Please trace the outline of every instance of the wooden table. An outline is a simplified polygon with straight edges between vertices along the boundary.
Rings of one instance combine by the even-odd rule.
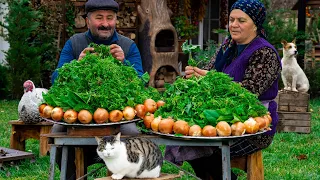
[[[34,158],[34,154],[32,153],[22,151],[11,149],[9,149],[4,147],[0,147],[0,168],[2,163],[7,162],[13,161],[20,160],[28,158]]]
[[[53,125],[53,123],[47,122],[41,122],[34,124],[27,124],[22,121],[18,120],[13,120],[8,122],[11,124],[10,148],[22,151],[25,151],[25,142],[26,140],[31,138],[39,140],[40,156],[45,156],[49,150],[50,148],[48,145],[48,141],[47,137],[40,135],[50,133],[51,128]]]
[[[71,136],[66,133],[56,133],[44,135],[49,138],[49,142],[51,143],[50,158],[50,169],[49,180],[54,180],[54,174],[56,158],[56,153],[57,147],[62,147],[61,170],[60,179],[64,180],[66,177],[68,150],[69,147],[72,146],[76,147],[75,155],[76,159],[76,177],[78,178],[84,175],[86,171],[86,168],[84,164],[84,158],[83,147],[91,145],[97,145],[96,141],[94,137],[86,136]],[[231,180],[230,152],[230,146],[234,138],[228,138],[211,140],[205,139],[194,139],[182,140],[178,138],[170,138],[162,136],[154,135],[141,135],[141,136],[149,139],[159,145],[167,145],[190,146],[216,146],[221,148],[222,157],[223,180]],[[122,136],[121,139],[127,138],[126,136]]]

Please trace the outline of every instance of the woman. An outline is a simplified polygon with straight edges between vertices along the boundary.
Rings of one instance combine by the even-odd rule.
[[[250,138],[241,139],[233,144],[230,149],[231,158],[251,154],[267,147],[271,144],[275,132],[278,119],[276,110],[278,106],[274,100],[278,92],[278,80],[281,69],[280,59],[275,49],[266,39],[262,25],[265,19],[266,14],[264,6],[259,0],[237,0],[231,8],[229,18],[229,29],[230,35],[221,47],[217,55],[215,62],[211,64],[209,70],[213,68],[220,72],[223,72],[234,78],[234,81],[241,83],[243,87],[247,89],[253,93],[258,95],[259,99],[268,109],[272,117],[272,130],[261,135]],[[179,164],[184,161],[188,161],[193,168],[197,176],[203,179],[222,179],[221,156],[220,148],[214,147],[167,147],[165,157],[166,159]],[[209,71],[200,69],[196,67],[186,66],[186,77],[189,78],[192,76],[203,76]],[[232,174],[232,179],[236,179],[236,175]]]

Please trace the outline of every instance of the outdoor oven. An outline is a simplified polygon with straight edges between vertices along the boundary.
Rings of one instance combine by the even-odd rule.
[[[176,31],[171,22],[170,17],[170,11],[167,6],[166,0],[141,0],[141,4],[138,7],[138,12],[141,22],[139,30],[139,47],[142,59],[143,66],[144,70],[150,74],[150,78],[149,85],[158,88],[163,88],[165,83],[173,83],[177,75],[179,75],[178,66],[178,42],[177,35]]]

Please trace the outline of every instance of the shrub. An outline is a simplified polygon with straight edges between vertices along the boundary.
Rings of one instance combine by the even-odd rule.
[[[281,41],[283,39],[289,41],[291,41],[296,37],[297,33],[297,25],[295,21],[296,17],[296,16],[291,10],[285,9],[280,9],[278,10],[272,11],[268,11],[264,26],[267,36],[268,41],[276,47],[274,48],[282,48]]]
[[[8,34],[4,36],[5,39],[10,45],[9,49],[6,53],[6,59],[8,63],[9,67],[9,81],[12,82],[11,87],[9,87],[12,94],[13,98],[20,98],[23,93],[23,89],[22,85],[25,80],[30,79],[37,84],[40,80],[40,64],[41,56],[39,56],[40,52],[40,48],[35,45],[36,30],[39,26],[38,18],[41,17],[41,13],[32,9],[31,4],[28,0],[9,0],[8,3],[9,12],[5,19],[5,23],[4,27],[8,30]]]
[[[50,81],[50,76],[56,65],[56,57],[58,50],[55,40],[56,33],[53,21],[57,21],[49,14],[51,13],[50,4],[39,5],[38,7],[33,7],[31,1],[27,0],[8,0],[8,8],[9,12],[5,17],[5,22],[0,24],[2,26],[7,29],[8,34],[1,34],[10,45],[9,49],[6,53],[6,60],[8,63],[8,79],[10,83],[9,87],[8,87],[11,93],[11,97],[15,99],[20,98],[23,93],[23,88],[22,86],[23,82],[29,79],[33,81],[35,85],[48,88],[51,86]]]
[[[310,87],[309,91],[311,98],[319,97],[320,95],[320,69],[307,69],[309,70],[305,70],[306,76],[307,76],[309,81]]]
[[[8,67],[1,65],[0,66],[0,100],[3,99],[7,99],[9,94],[9,89],[8,72]]]

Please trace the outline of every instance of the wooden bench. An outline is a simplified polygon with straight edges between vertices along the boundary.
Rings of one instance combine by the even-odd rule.
[[[250,155],[242,157],[238,157],[231,160],[231,167],[236,168],[243,170],[247,172],[247,180],[263,180],[264,178],[264,169],[263,162],[262,151],[258,151]]]
[[[26,124],[22,121],[18,120],[12,120],[14,121],[9,121],[9,124],[11,124],[11,128],[10,147],[12,149],[17,149],[15,150],[25,151],[25,142],[26,140],[31,138],[36,139],[40,141],[39,146],[40,150],[39,151],[40,156],[45,156],[50,149],[49,145],[48,144],[48,138],[44,136],[40,136],[43,134],[49,134],[53,124],[49,122],[40,122],[36,124]]]

